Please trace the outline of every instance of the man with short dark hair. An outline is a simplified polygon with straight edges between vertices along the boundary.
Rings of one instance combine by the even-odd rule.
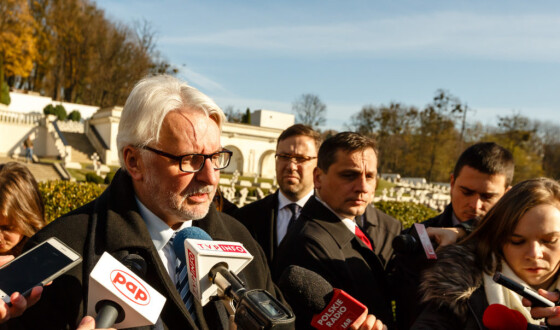
[[[506,149],[493,142],[480,142],[469,147],[460,156],[451,175],[450,182],[451,202],[440,215],[422,222],[427,228],[428,234],[436,241],[446,244],[454,243],[458,238],[471,231],[475,220],[483,217],[504,194],[510,189],[514,171],[513,155]],[[419,302],[420,298],[419,288],[420,282],[420,274],[424,268],[429,266],[424,257],[416,254],[409,255],[397,254],[395,261],[395,269],[394,273],[396,309],[398,328],[407,328],[411,326],[423,307]],[[444,242],[440,236],[442,232],[453,232],[452,238]],[[403,233],[409,233],[407,228]]]
[[[273,276],[278,280],[282,271],[290,265],[297,265],[311,270],[319,274],[334,287],[343,290],[367,306],[369,312],[377,317],[376,327],[380,327],[380,323],[392,324],[392,315],[388,289],[385,280],[383,264],[373,250],[373,244],[356,224],[355,217],[363,214],[366,208],[373,200],[377,177],[377,154],[375,141],[358,133],[342,132],[328,139],[321,145],[318,155],[318,164],[313,173],[315,196],[309,199],[293,229],[286,236],[280,245],[275,262],[275,272]],[[310,311],[295,311],[297,327],[309,326]]]
[[[278,139],[276,149],[276,176],[279,188],[275,193],[245,206],[236,212],[235,217],[246,226],[263,249],[271,267],[278,246],[288,230],[299,216],[302,208],[313,193],[313,170],[317,163],[317,152],[321,143],[321,135],[309,126],[301,124],[296,124],[283,131]]]
[[[493,142],[480,142],[469,147],[460,155],[450,179],[451,194],[451,202],[441,214],[422,223],[427,227],[452,227],[476,217],[483,217],[511,186],[514,170],[513,155],[506,149]]]

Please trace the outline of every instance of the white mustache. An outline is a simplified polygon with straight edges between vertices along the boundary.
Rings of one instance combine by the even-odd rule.
[[[191,189],[188,190],[185,194],[186,197],[191,196],[197,194],[212,194],[210,193],[214,192],[215,188],[214,186],[208,185],[208,186]]]

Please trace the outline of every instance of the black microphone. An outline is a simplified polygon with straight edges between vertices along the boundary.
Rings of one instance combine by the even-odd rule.
[[[346,329],[361,315],[367,310],[367,307],[342,290],[333,288],[322,276],[310,270],[294,265],[290,265],[282,274],[279,280],[278,285],[285,297],[297,316],[296,328],[308,328],[310,324],[317,329]]]
[[[437,259],[437,257],[432,244],[427,233],[424,224],[415,223],[410,229],[408,234],[402,234],[395,237],[392,242],[392,246],[395,251],[402,254],[408,255],[422,251],[423,251],[427,259]]]
[[[107,328],[112,327],[115,323],[119,323],[123,321],[125,317],[125,313],[122,307],[117,303],[111,300],[100,300],[95,307],[97,314],[95,322],[97,328]],[[142,278],[145,276],[147,269],[146,261],[140,256],[136,254],[129,254],[121,260],[121,263],[137,275]]]

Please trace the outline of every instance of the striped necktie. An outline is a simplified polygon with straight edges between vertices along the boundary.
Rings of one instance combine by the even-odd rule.
[[[193,303],[194,303],[194,298],[192,294],[189,289],[188,274],[187,268],[185,264],[181,262],[180,258],[176,258],[176,266],[175,279],[176,287],[189,313],[196,323],[196,315]],[[173,241],[175,237],[175,233],[170,239],[168,244],[172,244],[170,245],[173,246]]]

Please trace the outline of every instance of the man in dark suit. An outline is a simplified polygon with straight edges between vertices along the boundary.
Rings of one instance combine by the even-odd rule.
[[[514,171],[513,155],[506,149],[493,142],[480,142],[469,147],[460,156],[456,163],[450,178],[450,189],[451,202],[441,214],[422,222],[426,226],[428,234],[435,240],[439,242],[443,239],[442,233],[451,233],[451,236],[446,235],[446,244],[452,243],[472,230],[475,220],[483,217],[511,187]],[[395,288],[397,306],[396,310],[399,328],[407,328],[412,325],[417,315],[421,312],[422,306],[418,303],[420,299],[419,295],[420,273],[428,265],[423,257],[415,254],[411,255],[398,254],[395,259],[395,274],[394,279],[398,284]],[[408,229],[403,232],[408,234]]]
[[[297,265],[315,271],[336,288],[342,289],[367,306],[371,317],[377,317],[377,324],[392,324],[392,315],[388,289],[385,279],[383,263],[372,249],[376,243],[368,240],[355,222],[355,218],[363,213],[373,198],[377,180],[377,154],[375,141],[358,133],[342,132],[324,141],[318,152],[318,165],[314,171],[315,196],[309,199],[293,229],[289,231],[279,247],[275,262],[276,266],[273,278],[278,279],[283,271],[290,265]],[[297,327],[308,325],[312,316],[309,311],[295,311]]]
[[[245,227],[233,218],[216,210],[212,203],[219,179],[219,171],[229,164],[231,152],[223,149],[220,142],[221,123],[225,120],[223,112],[211,99],[194,88],[170,76],[156,76],[143,79],[134,87],[123,109],[117,139],[121,168],[116,174],[111,184],[99,198],[53,222],[30,239],[27,249],[51,237],[57,237],[82,255],[84,261],[43,289],[42,299],[7,327],[30,329],[74,329],[86,313],[88,304],[89,274],[103,253],[107,252],[117,257],[132,254],[140,255],[146,262],[148,269],[143,279],[168,299],[154,328],[148,325],[137,329],[229,329],[228,312],[219,300],[209,302],[204,306],[192,296],[181,278],[181,264],[174,252],[172,239],[177,231],[190,226],[200,227],[216,240],[239,241],[255,257],[239,275],[249,289],[265,289],[278,298],[284,300],[273,284],[264,254]]]
[[[493,142],[480,142],[466,149],[460,156],[451,175],[450,182],[451,192],[450,190],[451,202],[441,214],[422,223],[427,227],[452,227],[466,221],[477,217],[481,219],[505,193],[511,187],[514,171],[513,155],[506,149]]]
[[[273,194],[243,207],[234,216],[246,226],[263,249],[271,267],[276,253],[277,247],[284,237],[287,231],[299,216],[302,208],[313,193],[313,171],[317,163],[317,152],[321,143],[321,136],[310,127],[302,124],[296,124],[283,131],[278,139],[276,150],[276,173],[279,189]]]
[[[365,210],[364,214],[355,218],[356,222],[370,240],[374,251],[386,268],[388,267],[388,263],[394,258],[394,251],[392,246],[392,242],[395,237],[401,234],[403,227],[401,222],[394,218],[386,214],[373,206],[373,204],[369,204]]]

